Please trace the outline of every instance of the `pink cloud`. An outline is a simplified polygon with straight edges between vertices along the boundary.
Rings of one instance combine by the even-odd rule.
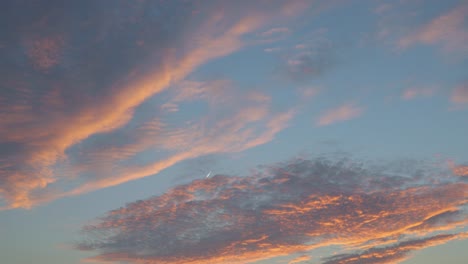
[[[37,102],[33,89],[18,82],[14,87],[13,98],[0,98],[6,102],[0,105],[0,138],[12,144],[7,146],[12,149],[8,165],[0,170],[2,181],[0,186],[1,206],[5,208],[28,208],[44,201],[68,195],[76,195],[86,191],[113,185],[151,175],[186,158],[223,151],[224,144],[231,144],[228,151],[242,150],[247,146],[255,146],[256,142],[265,142],[275,135],[270,131],[263,131],[265,127],[275,126],[279,129],[285,125],[275,119],[275,115],[266,104],[259,105],[256,113],[259,120],[231,121],[236,114],[235,108],[230,109],[213,129],[212,134],[218,137],[217,144],[209,145],[209,139],[187,138],[196,140],[194,147],[182,153],[174,153],[130,174],[125,169],[114,178],[99,174],[101,168],[90,172],[96,177],[80,177],[79,173],[95,166],[88,164],[75,164],[64,173],[58,173],[57,168],[68,167],[75,157],[68,153],[76,144],[86,142],[88,138],[108,135],[125,129],[134,116],[136,109],[146,101],[181,82],[191,73],[201,65],[239,50],[248,44],[244,37],[270,26],[271,22],[297,15],[302,10],[287,6],[297,4],[281,3],[265,12],[259,5],[241,6],[236,14],[223,13],[224,6],[205,6],[203,19],[179,16],[183,20],[174,24],[187,24],[187,30],[171,34],[179,34],[177,43],[162,43],[158,37],[157,45],[149,45],[154,39],[137,38],[146,44],[140,47],[135,45],[135,53],[144,50],[148,58],[143,62],[116,66],[123,73],[111,80],[115,72],[91,72],[95,69],[103,69],[115,67],[99,60],[100,56],[89,56],[95,53],[98,47],[114,55],[116,61],[126,62],[129,58],[105,49],[110,40],[108,36],[115,25],[138,32],[145,23],[126,22],[127,16],[113,17],[96,18],[96,23],[103,23],[103,28],[85,28],[95,34],[85,46],[84,56],[74,56],[71,64],[91,66],[82,72],[67,72],[68,79],[52,79],[40,84],[46,87],[58,87],[44,93]],[[50,69],[59,63],[62,55],[63,38],[45,35],[25,44],[32,62],[41,69]],[[141,132],[145,136],[140,140],[132,138],[128,145],[113,147],[123,151],[120,155],[112,154],[112,147],[102,151],[91,151],[88,161],[93,157],[114,164],[136,155],[143,149],[155,146],[150,139],[154,134]],[[180,98],[162,107],[163,114],[177,109],[175,105],[184,102],[190,97],[196,97],[200,100],[213,97],[204,89],[198,90],[184,90]],[[141,19],[136,8],[124,11],[132,12],[133,19]],[[61,190],[62,186],[73,186],[72,190]],[[203,133],[204,125],[200,123],[197,128]],[[241,132],[240,138],[229,134]],[[187,23],[197,20],[196,26]],[[174,151],[175,143],[168,151]],[[249,105],[255,104],[254,100],[250,100]],[[61,36],[60,32],[52,36]],[[283,121],[283,115],[277,113]],[[77,32],[66,32],[72,35]],[[80,84],[75,83],[79,78]],[[226,5],[231,2],[222,2]]]
[[[303,88],[299,89],[299,92],[303,97],[308,98],[316,96],[320,91],[321,89],[317,87],[310,87],[306,88]]]
[[[25,45],[27,49],[27,54],[31,61],[34,66],[41,70],[46,71],[59,63],[62,56],[65,41],[63,36],[53,35],[55,36],[40,36],[34,37],[25,41]]]
[[[405,100],[409,100],[414,99],[418,97],[429,97],[435,94],[435,89],[433,88],[419,88],[413,87],[407,89],[402,93],[401,98]]]
[[[401,48],[407,48],[416,44],[439,45],[446,51],[454,51],[459,50],[464,51],[468,51],[468,31],[464,25],[467,15],[468,9],[468,5],[464,4],[456,7],[426,24],[420,27],[415,31],[405,36],[398,41],[398,46]]]
[[[364,110],[363,108],[351,103],[348,103],[334,109],[331,109],[325,112],[318,118],[317,123],[318,126],[324,126],[339,122],[340,122],[356,118],[363,114]]]
[[[248,176],[218,175],[174,187],[162,195],[131,203],[108,213],[83,229],[87,236],[76,249],[98,253],[88,260],[139,263],[223,263],[242,264],[299,254],[331,245],[338,246],[338,255],[324,258],[324,263],[391,263],[408,258],[413,251],[456,239],[466,238],[466,234],[458,229],[466,224],[466,213],[467,184],[451,178],[434,186],[433,180],[440,176],[429,173],[415,177],[410,173],[404,175],[400,166],[368,167],[360,163],[318,159],[297,159],[269,166]],[[309,256],[302,256],[288,262],[295,263],[307,261]],[[465,220],[454,225],[456,220]],[[395,175],[392,170],[399,171]]]
[[[456,104],[457,105],[463,105],[468,104],[468,84],[464,84],[457,87],[453,90],[450,98],[452,103]]]

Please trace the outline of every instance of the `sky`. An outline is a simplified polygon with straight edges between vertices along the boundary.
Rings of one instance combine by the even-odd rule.
[[[238,0],[98,0],[68,1],[6,0],[0,6],[0,262],[8,264],[58,264],[105,263],[124,264],[281,263],[323,264],[444,263],[463,264],[468,258],[468,40],[468,0]]]

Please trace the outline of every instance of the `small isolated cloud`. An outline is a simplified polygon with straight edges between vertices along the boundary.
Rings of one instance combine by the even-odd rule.
[[[333,109],[331,109],[325,112],[318,118],[317,123],[318,126],[324,126],[339,122],[340,122],[356,118],[363,114],[364,110],[364,108],[363,108],[351,103],[348,103]]]
[[[468,105],[468,84],[466,83],[464,84],[459,86],[455,88],[452,92],[450,99],[452,103],[458,106]]]
[[[281,48],[277,47],[272,47],[274,48],[265,48],[264,51],[268,53],[278,52],[281,51]]]
[[[467,224],[466,209],[468,185],[458,178],[424,165],[415,172],[402,170],[400,166],[370,166],[347,159],[332,160],[324,158],[298,159],[273,165],[244,177],[238,176],[215,175],[207,179],[195,180],[188,184],[178,186],[161,195],[132,203],[110,212],[83,228],[85,239],[76,245],[77,249],[98,253],[88,261],[173,264],[218,263],[249,263],[282,256],[298,255],[309,251],[311,256],[315,248],[337,245],[339,255],[323,259],[327,263],[390,263],[406,258],[411,251],[465,237],[459,228]],[[289,263],[308,260],[303,256]]]
[[[331,52],[330,48],[322,47],[316,50],[306,50],[294,55],[286,60],[286,72],[289,77],[290,78],[295,81],[304,81],[316,78],[323,75],[327,71],[332,67],[333,63]]]
[[[401,98],[405,100],[411,100],[420,97],[428,97],[433,96],[435,92],[435,88],[424,88],[412,87],[403,91]]]
[[[468,51],[468,31],[466,27],[466,21],[468,10],[468,4],[464,3],[437,17],[431,21],[398,40],[398,44],[399,48],[407,48],[413,45],[420,44],[433,45],[437,45],[441,46],[443,50],[452,52],[453,51],[461,51],[465,52]]]
[[[294,81],[299,82],[308,81],[320,77],[332,68],[335,62],[335,52],[333,44],[325,35],[328,31],[326,28],[321,28],[308,34],[304,41],[295,45],[290,48],[289,52],[285,53],[282,59],[284,65],[279,69],[286,74],[286,77]]]
[[[316,96],[320,91],[321,89],[317,87],[309,87],[305,88],[300,88],[299,91],[300,95],[305,98],[308,98]]]
[[[275,27],[277,28],[272,28],[268,30],[261,33],[260,32],[260,36],[264,37],[268,37],[268,38],[272,37],[276,37],[283,36],[290,33],[290,29],[286,27]]]

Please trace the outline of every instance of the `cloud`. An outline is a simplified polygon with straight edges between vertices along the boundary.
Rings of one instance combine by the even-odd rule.
[[[411,240],[403,242],[387,247],[370,249],[359,254],[348,254],[333,256],[322,264],[351,264],[356,263],[363,264],[370,263],[375,264],[394,263],[398,263],[408,258],[408,254],[412,251],[445,243],[448,241],[456,239],[467,239],[467,233],[463,233],[459,235],[445,234],[431,237]]]
[[[333,44],[326,36],[328,29],[324,28],[320,28],[305,35],[303,41],[287,49],[282,49],[281,58],[282,65],[277,69],[287,78],[293,81],[298,82],[310,81],[311,80],[320,77],[327,72],[334,66],[335,60],[335,52]]]
[[[332,124],[338,122],[340,122],[356,118],[361,115],[363,114],[364,110],[362,107],[357,106],[354,104],[348,103],[334,109],[331,109],[325,112],[318,118],[317,123],[318,126],[324,126]]]
[[[28,39],[25,45],[27,50],[27,54],[34,65],[38,69],[46,71],[59,63],[61,58],[62,50],[64,46],[65,42],[63,36],[39,36],[39,37]]]
[[[304,81],[316,78],[323,75],[327,71],[332,67],[333,63],[331,48],[329,47],[322,46],[312,49],[302,51],[294,55],[287,59],[286,64],[286,72],[289,77],[293,80],[298,81]]]
[[[311,260],[311,257],[307,255],[304,255],[300,256],[288,262],[288,264],[292,264],[305,262],[306,261]]]
[[[379,14],[379,15],[384,13],[388,11],[394,7],[390,4],[386,3],[382,3],[372,10],[375,12],[373,13]]]
[[[414,99],[418,97],[429,97],[435,94],[435,89],[433,88],[420,88],[412,87],[403,91],[401,98],[405,100],[410,100]]]
[[[271,37],[272,35],[281,34],[289,33],[291,31],[286,27],[275,27],[277,28],[272,28],[268,30],[261,33],[260,35],[264,37]]]
[[[74,164],[78,159],[82,145],[95,140],[101,141],[104,135],[120,134],[120,136],[130,135],[131,127],[141,123],[144,118],[136,115],[141,105],[182,81],[201,65],[237,51],[246,45],[245,35],[252,34],[264,29],[274,20],[297,15],[301,10],[295,3],[274,2],[267,11],[258,4],[246,6],[227,1],[220,1],[215,4],[200,4],[195,7],[182,1],[158,2],[116,3],[105,6],[90,2],[56,6],[53,2],[37,7],[23,3],[12,3],[10,12],[2,16],[6,24],[15,26],[5,33],[1,53],[7,58],[0,74],[3,88],[0,93],[0,149],[0,159],[2,166],[0,177],[0,208],[28,208],[44,201],[70,194],[80,194],[79,190],[93,189],[83,186],[108,186],[113,184],[94,184],[108,177],[100,175],[101,168],[95,171],[87,171],[87,177],[82,172],[92,167],[87,164]],[[187,153],[171,153],[159,159],[153,169],[146,170],[153,173],[182,159],[211,151],[198,150]],[[148,139],[138,141],[130,136],[131,141],[128,146],[114,146],[119,150],[126,150],[114,159],[124,164],[120,159],[136,156],[141,149],[147,150]],[[131,176],[115,178],[114,183],[123,183],[127,179],[150,176],[142,173]],[[162,101],[164,113],[173,113],[177,108]],[[83,8],[90,11],[85,20],[79,14]],[[92,151],[93,155],[83,160],[101,157],[98,151]],[[273,119],[270,112],[265,118],[266,127]],[[261,142],[255,135],[249,134],[249,140]],[[16,17],[18,13],[25,14],[24,19]],[[161,10],[158,14],[147,10]],[[228,14],[224,12],[226,8],[232,11]],[[107,153],[113,152],[109,145]],[[227,138],[230,131],[224,131]],[[18,45],[24,50],[18,51]]]
[[[289,28],[285,27],[275,27],[260,33],[259,35],[262,39],[262,42],[272,42],[281,40],[291,33],[291,31]]]
[[[299,92],[304,98],[308,98],[316,96],[322,89],[318,87],[308,87],[306,88],[301,88],[300,87]]]
[[[452,170],[455,175],[462,176],[468,176],[468,166],[462,165],[458,165],[460,166],[455,166]]]
[[[463,105],[468,104],[468,84],[464,84],[457,87],[453,90],[450,98],[452,103],[456,105]]]
[[[265,48],[264,51],[268,53],[277,52],[281,51],[281,48],[277,47],[272,47],[274,48]]]
[[[102,261],[140,263],[246,263],[304,252],[331,245],[340,246],[341,250],[354,252],[325,259],[329,263],[343,263],[352,256],[365,257],[387,256],[396,260],[407,256],[408,252],[464,236],[456,230],[464,224],[450,225],[455,218],[466,219],[467,183],[458,182],[456,177],[441,177],[436,173],[393,173],[392,169],[365,165],[347,160],[316,159],[297,159],[273,165],[244,177],[238,176],[215,175],[207,179],[195,180],[188,184],[178,186],[161,195],[132,203],[110,212],[83,228],[85,239],[75,246],[80,250],[98,252],[88,261]],[[371,249],[361,250],[371,244]]]
[[[97,175],[83,184],[69,191],[59,194],[57,198],[63,196],[76,195],[99,189],[117,185],[125,182],[153,175],[183,160],[216,153],[222,153],[239,152],[271,141],[277,133],[285,128],[294,115],[293,110],[281,113],[270,113],[267,105],[254,107],[249,107],[238,112],[228,118],[217,120],[213,123],[203,121],[182,129],[175,129],[167,130],[159,139],[154,137],[137,137],[142,139],[140,146],[145,149],[149,147],[157,150],[168,151],[168,154],[153,162],[141,165],[135,165],[117,166],[118,170],[114,168],[109,173],[102,175]],[[131,143],[130,148],[136,146]],[[114,153],[113,149],[107,151]],[[90,167],[95,171],[95,167]]]
[[[468,11],[468,4],[462,4],[454,8],[446,13],[441,15],[407,35],[398,40],[398,46],[401,48],[407,48],[413,45],[420,44],[433,45],[437,45],[441,46],[443,50],[452,52],[455,51],[468,51],[468,32],[465,26],[465,22]]]

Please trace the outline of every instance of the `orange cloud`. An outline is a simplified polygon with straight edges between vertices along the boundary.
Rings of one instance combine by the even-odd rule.
[[[455,175],[462,176],[468,176],[468,166],[465,166],[461,165],[459,166],[455,166],[452,170]]]
[[[330,125],[331,124],[356,118],[361,115],[364,111],[364,109],[353,104],[345,104],[337,108],[329,110],[324,113],[319,117],[317,121],[317,125],[322,126]]]
[[[283,114],[276,115],[266,118],[267,113],[265,109],[259,108],[257,109],[246,109],[240,112],[236,116],[231,119],[222,120],[218,123],[213,124],[213,128],[209,128],[205,126],[196,125],[187,129],[171,132],[165,135],[164,142],[158,143],[154,146],[177,152],[164,159],[156,161],[145,166],[129,166],[121,168],[119,173],[110,175],[91,180],[77,188],[61,195],[63,196],[76,195],[99,189],[117,185],[125,182],[153,175],[183,160],[210,154],[219,153],[239,152],[271,141],[276,134],[287,126],[287,122],[292,118],[292,114],[288,112]],[[260,125],[258,129],[253,130],[245,128],[254,124]],[[247,115],[250,119],[246,119]]]
[[[394,175],[386,168],[385,172],[338,161],[334,162],[322,159],[308,160],[299,159],[269,167],[264,171],[246,177],[217,175],[175,187],[162,195],[133,203],[108,213],[93,224],[84,227],[83,231],[89,235],[85,241],[77,245],[79,250],[94,251],[99,254],[90,260],[138,263],[249,263],[303,252],[331,245],[340,245],[345,252],[353,249],[353,253],[325,259],[326,263],[361,263],[357,259],[377,258],[372,263],[384,263],[389,260],[399,260],[407,257],[410,251],[464,236],[462,232],[458,233],[453,221],[466,218],[466,202],[468,185],[454,178],[437,185],[432,184],[431,176],[427,175],[415,178],[409,176]],[[359,251],[365,245],[373,245],[369,250]],[[450,234],[437,234],[441,232],[453,232]]]
[[[310,258],[312,257],[305,255],[301,256],[300,256],[288,262],[288,264],[292,264],[304,262],[312,259]]]
[[[375,264],[398,263],[409,258],[408,253],[412,251],[442,244],[452,240],[461,239],[466,239],[468,233],[463,233],[458,235],[449,234],[443,235],[437,235],[432,237],[410,240],[386,247],[382,248],[373,248],[359,254],[344,254],[332,257],[323,263],[325,264]]]
[[[398,45],[401,48],[407,48],[410,46],[417,44],[421,44],[440,45],[445,51],[454,51],[458,50],[465,51],[468,49],[468,32],[465,28],[464,23],[468,10],[468,5],[463,4],[454,8],[448,12],[436,18],[415,31],[399,40]]]
[[[183,159],[223,150],[222,142],[234,142],[232,149],[243,149],[272,137],[272,132],[261,132],[262,120],[248,120],[243,123],[232,124],[234,131],[225,130],[225,140],[221,139],[216,147],[210,147],[200,144],[185,153],[172,154],[139,171],[104,183],[103,177],[85,180],[83,185],[61,194],[46,193],[47,188],[54,184],[54,190],[59,190],[62,183],[79,178],[79,172],[94,167],[83,164],[64,169],[60,175],[58,169],[73,162],[73,153],[69,153],[70,149],[92,137],[125,129],[131,120],[135,120],[135,109],[149,99],[181,81],[202,64],[235,52],[245,46],[245,35],[258,31],[275,19],[295,15],[293,11],[283,12],[290,3],[281,3],[266,12],[259,8],[240,8],[239,17],[223,13],[219,6],[206,6],[204,18],[180,16],[180,23],[189,21],[193,22],[188,31],[174,32],[180,41],[176,43],[159,39],[151,39],[155,34],[140,36],[146,45],[140,47],[133,45],[135,41],[131,40],[134,53],[145,51],[140,57],[142,61],[123,56],[121,51],[115,52],[106,48],[114,39],[107,37],[115,30],[88,29],[95,34],[84,47],[76,48],[82,56],[72,56],[76,61],[67,61],[70,65],[63,79],[40,81],[28,86],[17,85],[12,93],[14,98],[1,106],[8,111],[0,111],[0,138],[9,144],[9,162],[1,171],[2,184],[0,190],[4,208],[30,207],[40,202],[69,194],[79,194],[81,190],[88,190],[112,185],[153,174]],[[64,43],[62,37],[39,37],[29,45],[29,56],[41,69],[49,69],[59,63]],[[112,160],[131,157],[146,148],[149,135],[145,139],[122,147],[109,148],[103,152],[95,151],[87,160],[94,158]],[[131,8],[125,12],[136,12],[128,22],[126,16],[115,18],[103,17],[105,25],[127,27],[129,32],[138,32],[148,26],[138,19],[138,10]],[[276,125],[271,113],[261,114],[266,111],[264,106],[261,110],[257,109],[257,117],[265,117],[265,127]],[[106,53],[106,57],[115,56],[114,60],[122,62],[109,65],[101,61],[99,56],[92,56],[96,51]],[[47,86],[47,92],[38,103],[33,86]],[[258,122],[260,127],[241,130],[243,124]],[[245,136],[236,140],[230,133],[240,132]],[[123,150],[120,154],[108,154],[114,150]],[[221,122],[220,127],[226,130],[229,126]],[[98,23],[102,23],[101,18],[96,18]],[[179,24],[171,22],[171,27]],[[122,45],[127,43],[124,37]],[[251,143],[242,143],[243,139]],[[69,32],[71,37],[76,32]],[[73,73],[76,67],[80,69]],[[95,51],[88,48],[95,47]],[[98,174],[99,170],[92,173]]]

